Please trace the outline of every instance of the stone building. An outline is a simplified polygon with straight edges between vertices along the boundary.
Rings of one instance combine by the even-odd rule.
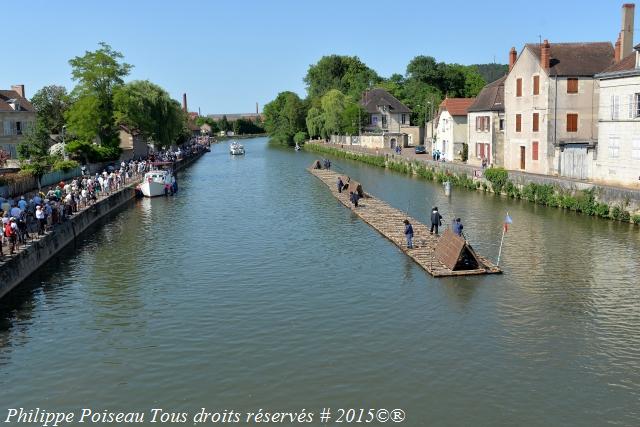
[[[15,85],[9,90],[0,90],[0,122],[2,126],[0,130],[0,148],[6,151],[10,154],[12,159],[17,158],[17,146],[22,140],[26,131],[35,125],[36,115],[35,109],[31,103],[26,99],[24,85]]]
[[[363,95],[361,101],[361,105],[368,115],[367,125],[365,127],[365,132],[387,132],[402,133],[402,126],[410,126],[410,120],[411,110],[392,95],[384,89],[377,88],[366,91]]]
[[[467,128],[467,118],[468,108],[475,102],[475,98],[446,98],[440,105],[437,120],[437,129],[434,150],[439,150],[442,156],[448,161],[461,159],[464,146],[467,142],[468,133]]]
[[[484,87],[468,110],[468,134],[469,154],[468,163],[474,165],[482,165],[482,159],[486,159],[486,165],[503,166],[505,117],[504,110],[504,83],[506,75]]]
[[[533,173],[564,176],[583,179],[588,178],[597,137],[597,122],[599,91],[594,75],[611,66],[614,61],[614,48],[610,42],[581,43],[550,43],[545,39],[542,44],[527,44],[518,56],[513,47],[510,53],[510,71],[505,81],[505,133],[504,166],[511,170],[522,170]]]

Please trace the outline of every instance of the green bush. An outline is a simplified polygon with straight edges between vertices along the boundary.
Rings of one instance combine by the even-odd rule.
[[[640,224],[640,214],[634,214],[631,219],[634,224]]]
[[[59,159],[54,162],[52,167],[54,171],[62,171],[67,172],[78,167],[79,165],[78,161],[72,160],[67,160]]]
[[[294,142],[300,145],[304,144],[305,142],[308,138],[308,136],[306,132],[300,131],[302,132],[297,132],[294,136]]]
[[[610,213],[610,217],[615,220],[620,220],[622,215],[623,210],[622,209],[620,206],[617,205],[612,208]]]
[[[503,189],[508,181],[508,172],[504,168],[500,167],[492,167],[485,170],[484,173],[485,178],[491,183],[493,191],[498,194],[502,193]]]

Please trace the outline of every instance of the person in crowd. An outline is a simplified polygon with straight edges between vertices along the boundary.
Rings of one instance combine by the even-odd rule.
[[[413,248],[412,242],[414,233],[412,225],[407,218],[404,221],[405,228],[404,233],[406,237],[407,242],[407,246],[408,250]]]
[[[438,227],[442,225],[442,217],[440,213],[439,212],[437,207],[432,208],[431,217],[431,224],[430,233],[433,234],[435,229],[435,233],[437,236],[438,232]]]
[[[357,192],[350,191],[349,196],[350,200],[357,209],[358,206],[359,196],[357,193]]]
[[[337,186],[338,192],[341,193],[343,188],[344,188],[344,184],[341,177],[338,177]]]
[[[45,230],[45,214],[40,204],[36,206],[35,216],[38,223],[38,235],[43,235]]]

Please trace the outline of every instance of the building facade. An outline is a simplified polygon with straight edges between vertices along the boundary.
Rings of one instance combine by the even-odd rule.
[[[588,179],[597,140],[597,120],[599,96],[598,84],[593,76],[611,66],[614,61],[614,49],[610,42],[584,43],[550,43],[546,40],[541,44],[527,44],[517,58],[513,47],[510,56],[510,71],[504,83],[505,125],[504,166],[511,170],[521,170],[533,173],[564,176],[582,179]]]
[[[487,165],[504,166],[504,131],[505,127],[504,100],[504,86],[505,76],[485,86],[479,94],[475,102],[468,108],[468,135],[469,153],[468,164],[479,166],[483,164]]]
[[[411,110],[392,95],[384,89],[375,88],[364,93],[360,104],[368,115],[368,119],[364,129],[365,132],[376,133],[388,132],[403,133],[401,128],[410,126],[410,120]]]
[[[24,85],[14,85],[11,90],[0,90],[0,123],[2,127],[0,130],[0,148],[8,152],[13,160],[17,157],[17,147],[24,137],[25,133],[34,126],[36,118],[36,113],[32,104],[26,99],[25,94]]]
[[[475,102],[475,98],[446,98],[440,105],[437,121],[437,129],[435,143],[433,150],[438,150],[443,158],[448,161],[461,159],[464,146],[467,142],[468,133],[467,128],[467,120],[468,108]]]
[[[640,187],[640,44],[635,51],[613,66],[596,76],[599,80],[600,94],[597,155],[593,162],[593,180],[608,184]]]

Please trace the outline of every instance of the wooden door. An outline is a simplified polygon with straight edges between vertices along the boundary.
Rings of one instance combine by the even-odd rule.
[[[521,146],[520,149],[520,169],[523,170],[525,169],[525,153],[526,151],[524,146]]]

